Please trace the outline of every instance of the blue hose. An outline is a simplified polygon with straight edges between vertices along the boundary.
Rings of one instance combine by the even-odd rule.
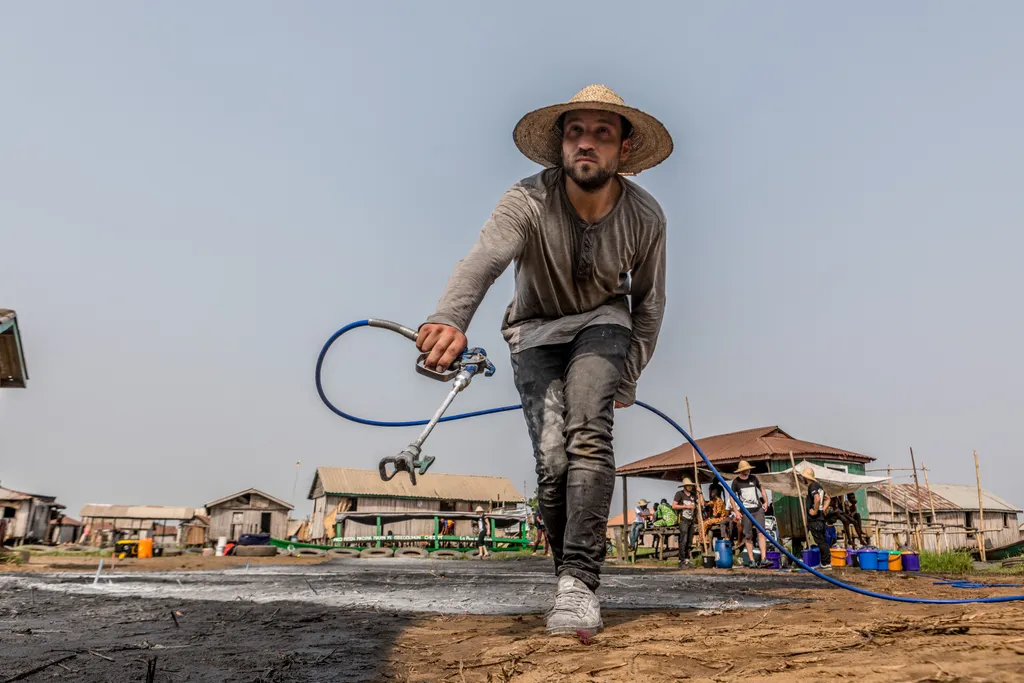
[[[686,431],[673,419],[653,406],[637,400],[637,405],[660,417],[679,432],[695,450],[733,500],[735,504],[767,540],[795,564],[820,579],[836,586],[868,597],[905,603],[954,605],[958,604],[997,603],[1024,601],[1024,595],[958,599],[924,599],[905,597],[870,591],[838,580],[814,569],[790,552],[765,529],[744,506],[730,485]],[[353,322],[336,331],[322,347],[316,363],[315,380],[317,391],[324,404],[334,413],[348,420],[361,424],[382,427],[405,427],[426,425],[430,420],[382,421],[365,419],[343,411],[332,404],[324,392],[321,379],[322,365],[328,351],[335,341],[348,331],[363,326],[383,327],[410,337],[409,330],[390,322],[367,319]],[[440,422],[447,422],[521,409],[521,404],[516,404],[441,417]]]

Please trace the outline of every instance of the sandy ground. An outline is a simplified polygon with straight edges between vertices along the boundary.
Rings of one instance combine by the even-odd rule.
[[[774,681],[854,679],[861,681],[1024,681],[1024,604],[926,606],[891,603],[825,587],[807,575],[735,570],[730,572],[609,569],[604,631],[585,644],[576,638],[544,636],[541,608],[554,584],[545,561],[425,563],[397,560],[325,562],[315,559],[267,558],[268,567],[210,572],[247,558],[197,558],[121,562],[106,587],[95,588],[80,568],[0,574],[0,681],[68,657],[20,681],[146,681],[148,666],[154,669],[153,681],[521,681]],[[836,574],[871,589],[919,597],[958,598],[1015,593],[1014,589],[967,590],[935,585],[930,577],[844,571]],[[509,601],[501,614],[478,614],[497,594],[531,596]],[[689,605],[670,609],[623,609],[633,595],[636,602]],[[72,558],[93,567],[95,558]]]

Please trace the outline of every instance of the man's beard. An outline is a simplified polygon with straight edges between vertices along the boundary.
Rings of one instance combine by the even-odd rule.
[[[579,154],[575,159],[569,160],[563,154],[563,168],[567,175],[585,192],[595,192],[603,188],[617,172],[617,167],[611,169],[600,166],[597,160],[592,157],[584,156],[583,158],[591,159],[594,169],[583,172],[576,166],[575,161],[579,159]]]

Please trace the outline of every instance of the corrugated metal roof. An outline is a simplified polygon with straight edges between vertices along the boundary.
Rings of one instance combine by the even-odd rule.
[[[894,483],[891,488],[892,492],[892,501],[898,506],[913,512],[921,511],[930,512],[933,500],[935,511],[975,511],[979,510],[978,503],[977,488],[967,485],[937,484],[931,486],[931,500],[926,486],[915,487],[912,483]],[[983,490],[983,499],[985,511],[1004,512],[1020,512],[1022,511],[995,495]],[[869,488],[889,499],[890,488],[887,483]]]
[[[791,451],[797,460],[823,458],[834,460],[864,463],[874,460],[874,458],[849,451],[795,439],[777,426],[769,426],[697,439],[697,444],[716,466],[734,464],[744,459],[749,461],[787,459]],[[617,475],[651,474],[676,470],[693,465],[693,448],[686,443],[667,451],[617,468]]]
[[[16,501],[21,500],[29,500],[33,498],[39,499],[45,502],[51,502],[55,501],[56,497],[13,490],[8,488],[0,487],[0,500]]]
[[[86,504],[81,510],[80,517],[156,520],[189,520],[195,515],[195,508],[189,507],[151,506],[134,506],[99,504]]]
[[[413,486],[404,473],[387,482],[382,481],[378,471],[346,468],[319,467],[310,490],[310,499],[318,478],[325,492],[331,495],[370,496],[485,502],[489,501],[516,502],[526,502],[524,498],[507,478],[490,476],[443,474],[417,475],[417,485]]]
[[[258,495],[289,509],[293,509],[292,505],[269,494],[254,488],[247,489],[206,504],[206,509],[228,502],[235,498],[245,495],[254,494]]]

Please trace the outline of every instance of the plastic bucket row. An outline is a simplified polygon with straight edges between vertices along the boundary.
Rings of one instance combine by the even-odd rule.
[[[871,548],[856,550],[841,550],[846,556],[845,563],[859,566],[862,570],[875,571],[920,571],[920,561],[918,553],[910,551],[898,551],[880,550]],[[836,564],[835,556],[832,565]]]

